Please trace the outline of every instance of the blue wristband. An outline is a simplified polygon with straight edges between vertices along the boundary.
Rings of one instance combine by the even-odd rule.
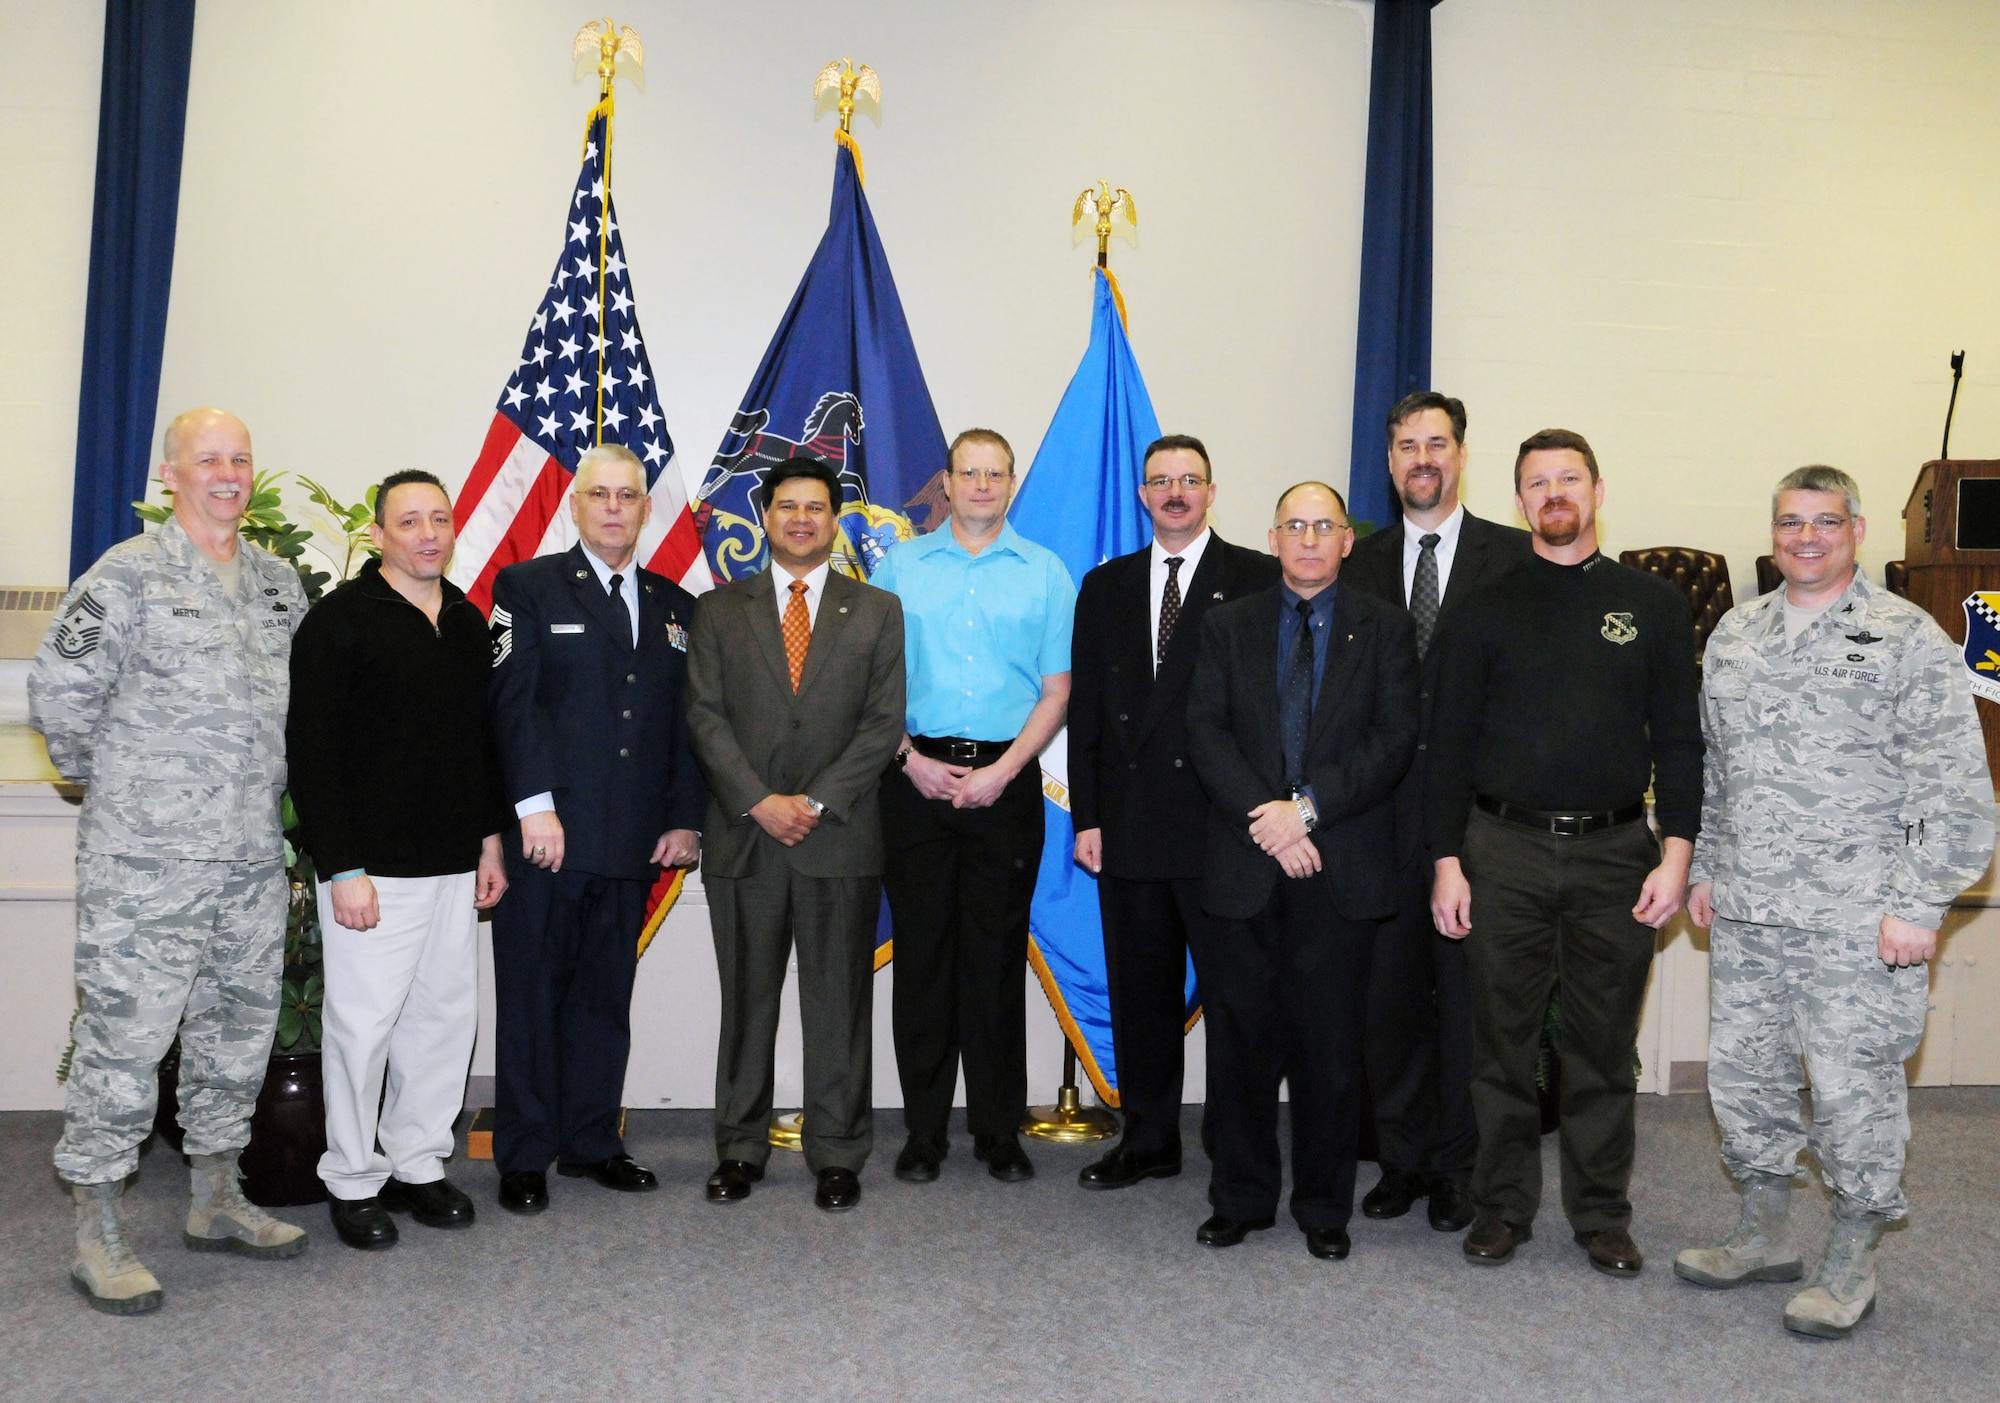
[[[365,868],[357,868],[334,874],[329,880],[336,882],[367,875]]]

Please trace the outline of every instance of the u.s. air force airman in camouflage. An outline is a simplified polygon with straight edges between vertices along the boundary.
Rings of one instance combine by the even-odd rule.
[[[1774,493],[1773,552],[1787,585],[1730,612],[1707,643],[1704,680],[1705,804],[1688,909],[1700,924],[1712,921],[1709,1086],[1727,1167],[1744,1192],[1741,1225],[1720,1246],[1682,1251],[1675,1272],[1707,1287],[1799,1279],[1804,1265],[1784,1231],[1791,1181],[1807,1139],[1798,1098],[1802,1058],[1813,1090],[1812,1148],[1834,1196],[1834,1233],[1816,1275],[1786,1306],[1786,1327],[1823,1338],[1846,1335],[1875,1305],[1874,1251],[1884,1225],[1908,1211],[1900,1183],[1909,1128],[1904,1063],[1918,1048],[1926,1016],[1929,960],[1947,906],[1986,869],[1994,844],[1994,799],[1978,721],[1958,651],[1927,613],[1871,585],[1853,563],[1866,529],[1853,480],[1836,469],[1814,466],[1788,474]]]
[[[235,1166],[269,1059],[278,1009],[287,898],[280,819],[291,639],[306,604],[295,570],[237,535],[254,480],[249,435],[240,421],[217,410],[191,410],[168,426],[162,474],[174,495],[174,516],[157,531],[115,545],[71,587],[29,676],[30,713],[60,774],[88,786],[78,828],[76,979],[81,1001],[56,1168],[76,1199],[78,1251],[71,1279],[99,1310],[126,1315],[158,1307],[162,1290],[124,1243],[117,1201],[155,1116],[158,1064],[178,1032],[182,1048],[178,1112],[192,1166],[192,1200],[184,1240],[190,1248],[286,1258],[306,1248],[302,1230],[271,1218],[242,1198]]]

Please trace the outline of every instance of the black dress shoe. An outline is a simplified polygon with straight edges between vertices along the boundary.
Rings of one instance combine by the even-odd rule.
[[[1589,1231],[1579,1231],[1574,1234],[1576,1243],[1586,1248],[1591,1265],[1601,1273],[1626,1278],[1638,1276],[1643,1268],[1643,1256],[1624,1226],[1615,1226]]]
[[[861,1186],[856,1171],[847,1168],[830,1167],[818,1170],[815,1203],[818,1208],[830,1212],[844,1211],[857,1206],[861,1195]]]
[[[1484,1216],[1477,1221],[1462,1243],[1462,1250],[1469,1262],[1485,1265],[1496,1265],[1510,1260],[1518,1246],[1532,1238],[1530,1226],[1512,1224],[1496,1216]]]
[[[619,1154],[603,1160],[584,1163],[558,1161],[557,1170],[563,1177],[588,1177],[608,1188],[625,1192],[647,1192],[658,1188],[658,1181],[653,1172],[636,1164],[629,1155]]]
[[[741,1201],[750,1195],[753,1184],[764,1179],[765,1170],[763,1166],[735,1159],[726,1159],[721,1161],[706,1182],[706,1197],[711,1202],[724,1203]]]
[[[1241,1243],[1248,1232],[1265,1230],[1274,1226],[1275,1218],[1269,1216],[1254,1220],[1237,1220],[1218,1214],[1204,1221],[1197,1230],[1196,1239],[1202,1245],[1215,1248],[1231,1247]]]
[[[502,1172],[499,1189],[499,1201],[502,1207],[517,1214],[532,1214],[541,1212],[548,1207],[549,1201],[545,1172],[540,1171]]]
[[[1078,1182],[1084,1189],[1103,1190],[1123,1188],[1145,1179],[1175,1177],[1181,1173],[1182,1165],[1179,1155],[1140,1156],[1121,1144],[1104,1157],[1079,1172]]]
[[[989,1176],[1004,1182],[1019,1182],[1033,1178],[1036,1171],[1020,1144],[1017,1136],[1016,1135],[975,1136],[974,1153],[976,1159],[987,1164]]]
[[[911,1133],[899,1154],[894,1169],[895,1178],[912,1183],[927,1183],[935,1181],[939,1176],[941,1163],[948,1153],[948,1139],[942,1132],[934,1135]]]
[[[434,1228],[449,1229],[471,1226],[475,1218],[475,1208],[470,1198],[444,1178],[420,1184],[410,1184],[391,1178],[383,1183],[377,1196],[383,1208],[391,1212],[408,1212],[420,1223]]]
[[[1343,1228],[1305,1228],[1304,1233],[1309,1253],[1316,1258],[1326,1260],[1338,1260],[1347,1258],[1351,1249],[1351,1242],[1348,1232]]]
[[[1440,1178],[1433,1181],[1430,1187],[1427,1212],[1430,1226],[1437,1231],[1454,1233],[1463,1230],[1475,1219],[1476,1212],[1468,1187],[1450,1178]]]
[[[1384,1166],[1380,1180],[1363,1198],[1362,1211],[1366,1217],[1379,1220],[1393,1219],[1406,1215],[1417,1201],[1425,1196],[1428,1190],[1422,1178],[1391,1166]]]
[[[331,1221],[341,1241],[351,1247],[363,1250],[379,1250],[394,1246],[400,1237],[397,1227],[376,1197],[354,1200],[330,1197],[328,1201]]]

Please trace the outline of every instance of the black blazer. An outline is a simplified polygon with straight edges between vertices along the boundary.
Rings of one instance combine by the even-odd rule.
[[[1445,618],[1469,596],[1504,575],[1532,554],[1532,538],[1527,531],[1477,518],[1467,511],[1461,524],[1459,541],[1445,588],[1433,641],[1439,636]],[[1420,664],[1419,710],[1420,732],[1416,755],[1396,795],[1398,856],[1407,863],[1425,843],[1424,787],[1431,718],[1440,654],[1434,646]],[[1407,612],[1403,568],[1406,521],[1400,515],[1393,524],[1358,540],[1339,576],[1342,586],[1352,586]]]
[[[1075,608],[1068,743],[1071,808],[1075,830],[1102,829],[1104,873],[1131,880],[1161,880],[1192,875],[1191,845],[1199,842],[1208,802],[1189,757],[1186,714],[1188,689],[1199,650],[1203,616],[1214,606],[1269,588],[1279,576],[1277,561],[1266,554],[1229,544],[1213,533],[1193,575],[1182,581],[1183,610],[1156,677],[1149,594],[1152,546],[1105,562],[1084,576]]]
[[[708,799],[686,726],[686,661],[694,608],[692,596],[662,575],[637,569],[639,609],[638,647],[578,545],[566,552],[509,565],[494,577],[492,623],[494,654],[491,707],[510,807],[541,792],[551,792],[565,833],[564,868],[608,877],[650,879],[659,874],[649,857],[660,835],[671,829],[701,829]],[[519,853],[518,824],[509,833],[510,852]]]
[[[1417,740],[1418,666],[1409,616],[1344,583],[1336,596],[1324,667],[1307,746],[1306,771],[1321,817],[1314,837],[1333,902],[1340,914],[1354,921],[1389,917],[1398,909],[1394,791],[1409,766]],[[1200,652],[1190,693],[1188,723],[1194,764],[1211,798],[1207,821],[1204,906],[1217,916],[1245,920],[1264,908],[1282,869],[1248,837],[1249,811],[1286,793],[1278,710],[1278,647],[1281,592],[1277,587],[1213,609],[1204,620]]]

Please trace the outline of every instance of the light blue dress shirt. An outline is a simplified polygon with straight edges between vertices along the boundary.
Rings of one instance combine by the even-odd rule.
[[[869,582],[899,595],[905,612],[907,689],[906,722],[909,734],[1004,742],[1016,737],[1042,693],[1042,676],[1069,672],[1075,588],[1060,558],[1003,523],[999,536],[975,557],[959,544],[948,525],[892,547]]]

